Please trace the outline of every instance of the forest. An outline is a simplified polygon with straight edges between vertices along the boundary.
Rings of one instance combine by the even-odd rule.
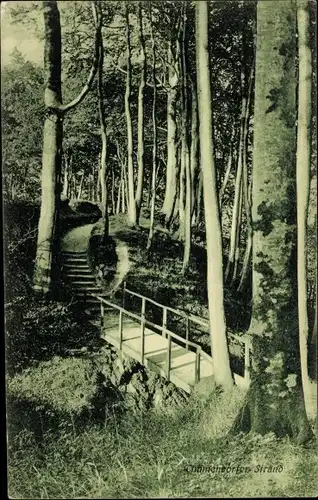
[[[119,498],[254,497],[317,496],[317,243],[316,4],[310,0],[153,0],[15,1],[2,6],[2,32],[17,35],[2,35],[2,51],[10,40],[10,50],[1,68],[2,157],[4,253],[7,462],[8,495],[13,498]]]

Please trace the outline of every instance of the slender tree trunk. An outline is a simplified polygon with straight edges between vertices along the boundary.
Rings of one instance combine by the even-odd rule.
[[[251,190],[248,184],[248,166],[247,162],[248,140],[250,110],[250,107],[254,77],[255,60],[253,60],[250,77],[245,119],[244,132],[243,157],[243,170],[242,174],[243,190],[244,204],[246,216],[247,238],[240,282],[237,290],[242,291],[246,283],[249,271],[252,251],[252,241],[253,237],[251,207]]]
[[[99,118],[100,122],[101,140],[101,144],[100,167],[99,176],[101,192],[101,208],[104,226],[104,239],[108,238],[109,230],[108,201],[107,177],[107,135],[105,115],[105,110],[103,94],[103,73],[104,51],[102,36],[100,42],[100,53],[98,71],[98,81],[97,85]],[[102,20],[101,4],[99,4],[100,15]],[[98,182],[97,184],[97,190],[98,188]],[[97,197],[98,199],[98,192]]]
[[[144,182],[144,95],[146,72],[146,60],[145,43],[143,33],[142,6],[140,1],[138,7],[138,30],[141,53],[141,69],[138,102],[138,178],[136,192],[136,223],[139,224],[139,220],[141,208]]]
[[[162,212],[165,216],[166,227],[169,227],[171,222],[176,201],[177,183],[177,155],[176,136],[177,132],[176,117],[176,110],[177,92],[178,78],[172,53],[171,41],[170,40],[168,50],[168,61],[169,83],[169,88],[167,92],[167,163],[166,182],[164,204],[163,202]]]
[[[69,186],[69,170],[66,158],[64,161],[64,172],[63,189],[62,194],[64,198],[67,198],[68,194]]]
[[[239,142],[238,161],[237,168],[235,186],[235,190],[232,219],[229,254],[225,275],[227,280],[233,271],[233,270],[238,243],[237,239],[238,231],[237,227],[240,223],[239,217],[241,197],[241,184],[243,165],[243,151],[244,131],[244,127],[246,108],[245,78],[245,72],[244,67],[242,64],[241,77],[242,100],[241,109],[240,129]]]
[[[307,300],[307,289],[308,285],[307,278],[307,222],[309,201],[310,179],[311,151],[311,122],[312,104],[311,100],[312,88],[312,61],[310,43],[310,33],[309,4],[308,0],[298,0],[297,5],[298,49],[299,72],[298,95],[298,112],[296,177],[297,195],[297,266],[298,288],[298,303],[299,335],[302,382],[306,407],[310,401],[310,383],[308,373],[308,323]]]
[[[251,374],[251,384],[243,409],[236,422],[235,430],[251,430],[258,434],[274,433],[278,436],[290,435],[302,444],[312,437],[305,409],[301,377],[297,304],[297,276],[295,263],[297,251],[296,166],[296,129],[295,124],[296,106],[296,4],[293,0],[271,1],[257,3],[257,41],[255,79],[253,190],[252,216],[253,220],[253,309],[250,333],[252,337],[253,363]]]
[[[230,140],[229,151],[228,155],[227,166],[224,177],[221,187],[219,191],[219,195],[220,205],[222,204],[223,197],[228,183],[229,177],[231,171],[233,160],[233,143],[235,136],[235,128],[233,124],[232,132]]]
[[[191,79],[192,110],[191,111],[191,145],[190,154],[191,176],[191,186],[192,190],[191,195],[191,216],[193,216],[195,208],[195,201],[199,198],[196,196],[199,185],[198,179],[199,177],[199,164],[198,160],[199,148],[199,140],[198,117],[198,110],[197,91],[196,84],[195,80]]]
[[[114,215],[116,212],[115,192],[115,173],[114,166],[113,164],[112,173],[111,191],[112,209],[112,214]]]
[[[184,152],[185,156],[184,160],[185,168],[185,209],[184,218],[185,216],[184,225],[184,252],[182,269],[182,273],[185,273],[189,266],[191,250],[191,225],[192,203],[192,180],[190,159],[188,125],[188,100],[187,51],[187,5],[186,2],[183,6],[183,30],[182,53],[182,65],[183,69],[182,73],[183,81],[182,83],[183,87],[183,128]],[[191,117],[195,122],[195,117]]]
[[[83,172],[81,179],[79,183],[79,186],[77,195],[77,199],[80,200],[82,195],[82,191],[84,178],[84,174]]]
[[[194,226],[198,226],[200,222],[201,216],[201,211],[203,188],[203,180],[202,171],[200,168],[199,176],[197,194],[196,208],[196,212],[193,215],[193,220],[192,225]]]
[[[126,81],[125,104],[125,111],[127,127],[127,154],[128,176],[128,221],[131,226],[136,226],[136,208],[134,188],[133,156],[133,129],[130,105],[131,95],[131,74],[132,70],[131,65],[131,47],[130,34],[129,11],[128,2],[125,2],[126,33],[127,55],[127,72]]]
[[[240,241],[241,231],[242,217],[243,193],[242,178],[241,181],[239,199],[239,200],[238,222],[236,226],[236,246],[234,262],[233,273],[231,281],[231,284],[234,284],[237,277],[239,263],[240,251]]]
[[[212,108],[211,83],[209,61],[208,34],[208,1],[196,1],[196,51],[197,65],[199,70],[197,74],[198,82],[198,94],[199,110],[201,166],[203,174],[203,186],[208,268],[207,278],[211,344],[215,379],[216,384],[228,388],[233,385],[233,381],[230,366],[226,332],[226,327],[224,309],[224,302],[222,242],[216,179],[216,173],[213,144]]]
[[[152,22],[151,11],[151,2],[150,4],[150,16],[151,36],[152,54],[153,58],[152,71],[153,97],[152,115],[153,129],[152,173],[151,196],[151,204],[150,225],[148,239],[146,249],[148,253],[151,247],[154,234],[155,201],[156,195],[156,181],[157,159],[157,124],[156,113],[157,97],[156,74],[156,53]]]

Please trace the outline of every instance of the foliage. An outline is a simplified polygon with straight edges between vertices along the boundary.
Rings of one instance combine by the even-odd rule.
[[[306,496],[316,496],[315,481],[308,482],[308,476],[315,477],[317,472],[317,458],[310,449],[296,447],[286,439],[278,440],[271,434],[264,436],[253,435],[232,437],[227,434],[243,398],[236,388],[228,395],[215,393],[206,403],[193,396],[185,407],[169,413],[155,410],[151,412],[130,414],[122,418],[112,412],[106,415],[102,423],[93,425],[88,429],[73,428],[69,431],[60,432],[59,437],[49,432],[44,437],[42,447],[37,446],[32,432],[19,433],[11,444],[9,452],[9,491],[11,496],[22,498],[70,498],[87,497],[91,498],[172,497],[250,497],[271,496],[280,497],[297,495],[300,491]],[[213,467],[231,466],[231,472],[213,472]],[[267,472],[259,467],[280,467],[279,472]]]

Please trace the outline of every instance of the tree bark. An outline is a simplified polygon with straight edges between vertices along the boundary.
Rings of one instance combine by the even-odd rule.
[[[101,207],[104,229],[103,227],[104,239],[108,238],[109,230],[108,201],[107,177],[107,135],[105,115],[105,110],[103,94],[103,73],[104,53],[103,40],[101,36],[100,41],[100,51],[98,69],[98,80],[97,84],[98,104],[99,118],[100,122],[101,140],[100,170],[99,175],[101,194]],[[101,24],[103,20],[101,4],[98,2],[98,13],[101,19]]]
[[[139,90],[138,99],[138,178],[136,192],[136,224],[139,224],[139,220],[141,208],[144,182],[144,91],[146,83],[145,81],[146,77],[146,59],[145,44],[143,32],[142,7],[141,2],[138,3],[138,32],[141,55],[141,69]]]
[[[233,124],[233,126],[232,133],[230,139],[229,151],[228,155],[227,166],[224,177],[221,187],[219,191],[219,195],[220,205],[222,205],[222,202],[225,191],[226,188],[228,183],[229,177],[231,171],[233,160],[233,143],[235,136],[235,128]]]
[[[243,151],[244,131],[244,127],[246,108],[245,74],[244,62],[243,64],[242,62],[241,77],[242,100],[241,107],[240,130],[238,150],[238,159],[236,177],[235,186],[235,190],[232,219],[229,254],[225,275],[227,280],[233,271],[236,253],[238,244],[237,237],[239,233],[237,226],[240,224],[239,216],[241,200],[241,184],[243,165]]]
[[[156,114],[157,96],[156,73],[156,56],[155,41],[153,31],[151,7],[151,2],[150,4],[150,23],[151,41],[153,62],[152,67],[153,100],[152,112],[153,132],[153,140],[152,163],[152,173],[151,196],[151,204],[150,225],[148,239],[146,249],[148,253],[151,247],[154,234],[154,223],[155,209],[156,187],[157,156],[157,123]]]
[[[53,242],[57,215],[57,202],[59,197],[57,181],[60,175],[63,131],[63,115],[58,111],[62,103],[61,80],[61,35],[60,16],[56,1],[43,1],[44,23],[44,71],[46,83],[44,94],[44,99],[46,111],[43,134],[42,175],[41,185],[42,190],[40,216],[38,230],[37,249],[33,280],[34,290],[42,294],[46,294],[50,291]]]
[[[134,188],[133,156],[133,129],[130,105],[131,95],[131,74],[132,70],[131,65],[131,47],[130,34],[129,11],[128,1],[125,5],[126,33],[127,57],[127,70],[126,81],[125,104],[125,110],[127,129],[127,154],[128,176],[128,221],[130,226],[136,226],[136,208]]]
[[[296,180],[297,192],[297,262],[298,296],[299,338],[302,382],[306,408],[310,400],[311,391],[308,370],[308,329],[307,292],[308,283],[307,278],[307,222],[309,201],[311,154],[311,122],[312,104],[311,100],[312,88],[312,61],[310,43],[310,33],[309,4],[308,0],[297,0],[298,53],[299,68],[298,79],[298,112],[297,145]]]
[[[177,149],[176,140],[177,136],[176,113],[177,90],[178,80],[178,74],[176,68],[177,62],[175,62],[172,52],[171,42],[170,40],[168,50],[168,57],[169,87],[167,93],[167,163],[166,182],[164,204],[163,202],[162,212],[165,216],[166,227],[169,227],[172,219],[176,201],[177,185]]]
[[[182,269],[183,274],[186,272],[189,266],[191,249],[191,225],[192,203],[192,180],[190,160],[188,124],[189,117],[188,108],[188,89],[187,46],[187,4],[183,3],[183,28],[182,51],[182,82],[183,106],[182,141],[184,141],[184,147],[183,154],[184,152],[185,181],[185,196],[184,219],[184,251]],[[192,119],[196,119],[192,115]]]
[[[234,426],[235,430],[251,430],[258,434],[274,433],[278,436],[291,435],[299,443],[305,442],[313,436],[306,415],[301,378],[298,327],[296,262],[297,244],[296,178],[296,5],[293,0],[277,1],[258,2],[257,9],[257,37],[255,90],[254,140],[253,189],[252,219],[253,223],[253,309],[250,333],[252,337],[253,359],[251,374],[251,386],[246,398],[246,403]]]
[[[212,107],[211,84],[209,61],[208,34],[208,1],[196,1],[196,53],[198,72],[198,97],[199,109],[201,166],[203,174],[203,184],[208,270],[207,279],[211,343],[215,380],[217,385],[227,388],[233,386],[233,381],[230,366],[225,323],[223,288],[223,267],[222,244],[218,197],[217,193],[216,174],[213,143]]]
[[[61,29],[59,12],[56,0],[43,0],[44,26],[44,66],[45,88],[44,92],[45,118],[43,133],[42,174],[42,191],[40,215],[38,229],[37,250],[33,278],[33,287],[36,292],[46,295],[50,291],[52,268],[52,255],[56,224],[58,213],[57,207],[61,192],[60,180],[63,133],[63,119],[66,112],[73,108],[83,100],[90,88],[97,70],[97,65],[99,54],[99,42],[101,35],[101,23],[97,24],[95,39],[95,51],[91,70],[86,83],[79,95],[72,101],[66,105],[62,105],[61,76]],[[93,1],[92,5],[94,14],[96,6]]]
[[[244,288],[248,276],[250,264],[252,249],[253,230],[252,229],[251,202],[250,196],[251,194],[248,183],[248,165],[247,161],[248,141],[249,124],[250,114],[250,108],[252,93],[254,76],[255,58],[252,63],[250,76],[246,110],[244,129],[243,158],[243,170],[242,174],[243,190],[244,204],[246,216],[247,237],[240,282],[237,290],[240,291]]]

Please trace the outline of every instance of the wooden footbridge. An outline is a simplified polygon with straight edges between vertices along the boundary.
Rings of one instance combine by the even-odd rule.
[[[202,347],[188,339],[192,323],[208,329],[208,321],[161,304],[149,298],[128,289],[124,286],[122,307],[97,294],[91,294],[100,304],[100,326],[102,338],[120,351],[122,355],[130,357],[157,373],[189,393],[193,390],[195,386],[206,387],[212,386],[213,372],[213,360],[211,356],[203,351]],[[244,376],[234,374],[235,383],[245,390],[249,384],[249,369],[250,347],[248,339],[237,337],[240,342],[245,344],[245,363]],[[184,331],[184,337],[173,332],[167,328],[168,313],[183,318],[185,326]],[[154,323],[147,318],[147,308],[151,304],[161,310],[162,320],[161,324]],[[127,295],[140,301],[140,312],[130,311],[125,305]]]

